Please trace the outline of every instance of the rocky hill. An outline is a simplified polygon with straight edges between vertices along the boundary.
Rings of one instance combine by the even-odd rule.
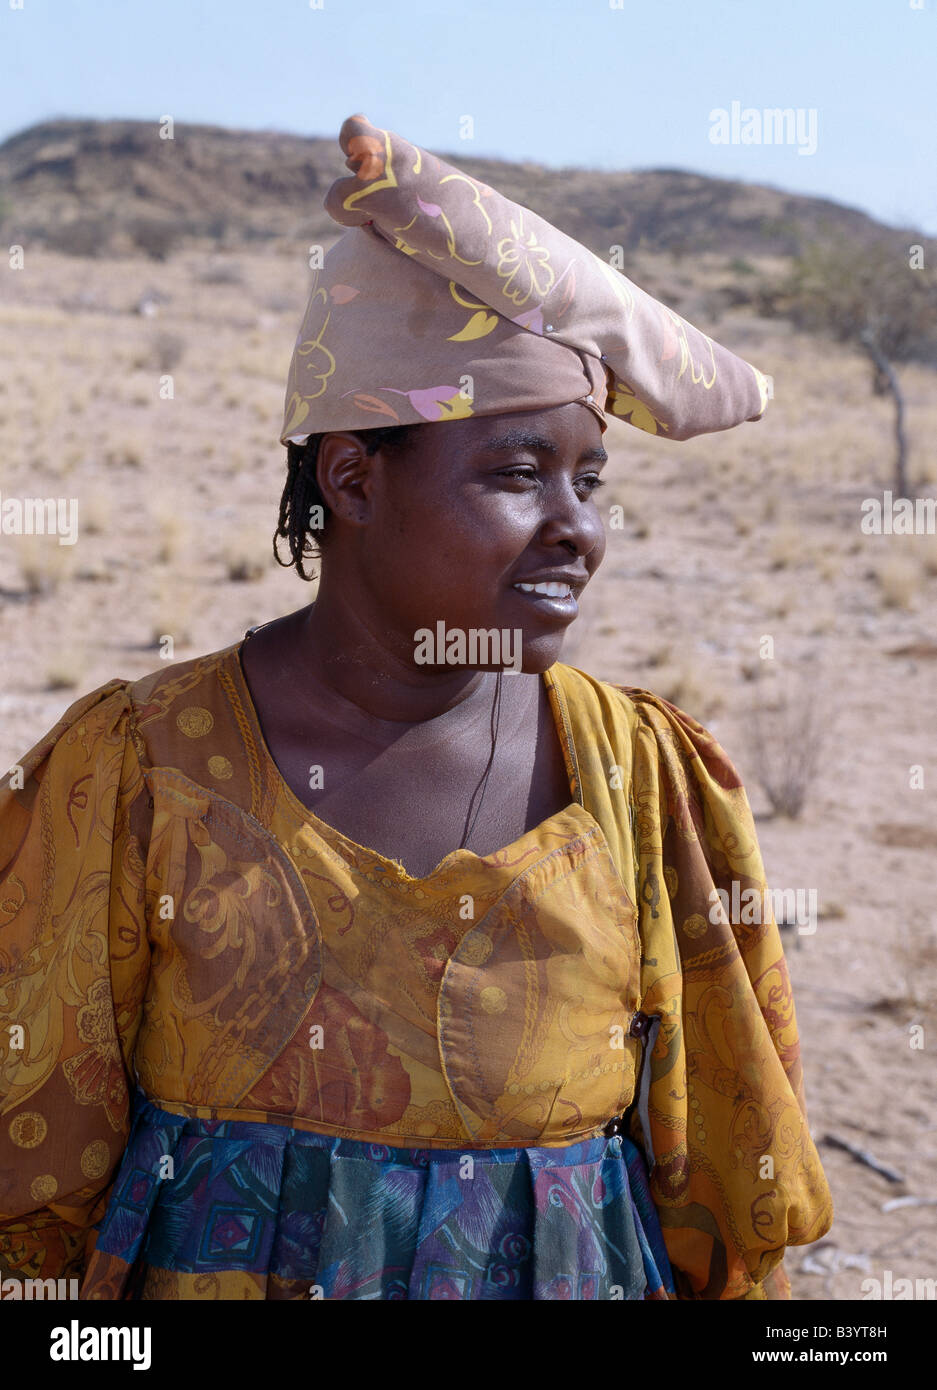
[[[161,139],[157,122],[56,119],[32,126],[0,144],[0,231],[6,243],[33,240],[78,255],[111,256],[143,249],[159,260],[190,240],[209,241],[219,248],[272,239],[329,241],[337,231],[321,204],[331,180],[347,173],[335,138],[309,138],[276,132],[252,132],[176,123],[173,139]],[[602,255],[616,242],[627,250],[666,251],[677,255],[713,251],[736,257],[792,255],[818,233],[862,240],[879,237],[887,230],[863,213],[826,200],[796,195],[774,188],[668,169],[604,172],[475,158],[467,146],[441,154],[523,204],[532,206]],[[911,230],[886,229],[904,242],[923,239]]]

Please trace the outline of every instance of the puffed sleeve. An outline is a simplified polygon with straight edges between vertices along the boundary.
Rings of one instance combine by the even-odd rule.
[[[126,681],[112,681],[74,703],[59,722],[4,778],[0,790],[0,1266],[7,1277],[79,1277],[90,1227],[103,1215],[108,1189],[128,1137],[133,1052],[149,965],[144,899],[149,800]]]
[[[785,1246],[811,1243],[829,1231],[833,1216],[831,1195],[807,1123],[798,1033],[790,982],[746,793],[727,755],[701,725],[675,707],[643,691],[624,690],[636,710],[632,780],[632,808],[643,957],[643,1012],[660,1018],[652,1050],[643,1126],[638,1107],[631,1114],[632,1135],[652,1159],[651,1186],[680,1297],[698,1299],[789,1298],[790,1288],[782,1263]]]

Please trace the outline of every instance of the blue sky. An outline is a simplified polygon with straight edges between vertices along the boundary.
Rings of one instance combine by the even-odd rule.
[[[211,0],[0,0],[0,139],[50,116],[160,119],[335,137],[342,120],[355,111],[434,150],[603,168],[683,167],[833,198],[879,217],[937,234],[937,124],[933,107],[937,66],[937,0],[479,0],[314,0]],[[739,108],[802,110],[804,134],[816,120],[816,151],[801,155],[796,144],[712,144],[712,111]],[[473,118],[472,139],[463,139],[465,116]]]

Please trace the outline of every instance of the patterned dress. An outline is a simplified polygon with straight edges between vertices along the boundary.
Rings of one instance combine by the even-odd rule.
[[[80,1277],[82,1299],[550,1299],[759,1298],[788,1296],[783,1247],[818,1240],[832,1223],[831,1197],[806,1124],[795,1014],[776,925],[730,923],[716,891],[764,886],[747,798],[725,754],[695,721],[645,692],[615,688],[558,662],[543,675],[570,779],[571,804],[494,854],[456,850],[422,879],[322,822],[294,796],[268,753],[242,671],[239,644],[131,682],[116,679],[75,703],[0,790],[0,1259],[5,1276]]]

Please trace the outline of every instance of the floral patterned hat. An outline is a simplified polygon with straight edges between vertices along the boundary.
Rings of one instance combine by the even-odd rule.
[[[400,137],[355,114],[344,122],[338,138],[354,176],[335,181],[324,206],[335,221],[349,228],[332,246],[316,272],[289,370],[281,443],[302,443],[313,433],[435,421],[538,409],[579,401],[595,412],[604,430],[610,414],[650,433],[681,440],[760,418],[772,393],[771,379],[699,331],[582,245],[530,210]]]

